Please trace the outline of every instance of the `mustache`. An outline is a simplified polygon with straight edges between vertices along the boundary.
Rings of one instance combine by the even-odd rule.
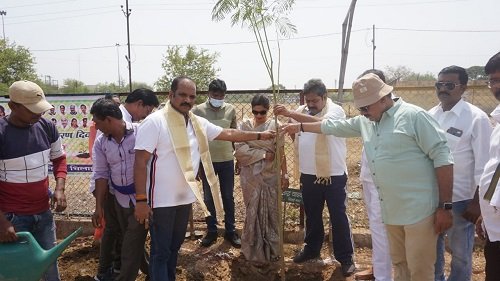
[[[441,91],[437,93],[439,94],[437,95],[449,95],[447,96],[451,95],[447,92]]]
[[[191,104],[185,102],[180,104],[182,106],[186,106],[191,107]]]

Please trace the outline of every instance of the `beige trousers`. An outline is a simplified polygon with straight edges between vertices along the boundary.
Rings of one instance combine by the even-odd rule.
[[[408,225],[386,225],[387,232],[389,243],[391,256],[394,267],[394,281],[434,281],[434,266],[436,259],[436,247],[438,235],[434,232],[434,215],[432,215],[414,224]]]

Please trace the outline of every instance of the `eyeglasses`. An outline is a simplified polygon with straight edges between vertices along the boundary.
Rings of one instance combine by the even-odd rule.
[[[454,89],[455,89],[456,86],[460,86],[462,84],[458,84],[451,82],[436,82],[435,85],[436,89],[440,89],[440,88],[444,87],[448,90],[450,91]]]
[[[489,80],[486,82],[489,89],[490,88],[495,88],[493,87],[499,88],[500,86],[500,79],[497,79],[493,80]]]
[[[369,110],[370,106],[370,105],[366,106],[360,107],[357,109],[361,112],[367,112]]]
[[[265,115],[267,114],[267,110],[258,111],[256,110],[252,110],[252,114],[255,115]]]

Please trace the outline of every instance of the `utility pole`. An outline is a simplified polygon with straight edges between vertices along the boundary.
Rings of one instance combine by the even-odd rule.
[[[127,24],[127,40],[128,54],[126,57],[128,63],[129,81],[129,89],[131,93],[132,91],[132,85],[131,66],[130,47],[130,39],[129,22],[129,18],[131,13],[131,9],[129,9],[128,4],[128,0],[126,0],[126,6],[124,11],[123,8],[123,4],[121,7],[124,14],[126,18]]]
[[[119,49],[120,45],[121,44],[117,43],[114,45],[116,46],[117,56],[117,65],[118,81],[118,87],[121,87],[121,83],[120,70],[120,62]]]
[[[376,47],[375,42],[375,25],[373,25],[372,34],[373,34],[372,37],[372,69],[375,69],[375,51]]]
[[[8,15],[7,14],[7,12],[3,10],[0,10],[0,14],[2,18],[2,24],[3,36],[3,40],[6,40],[5,34],[4,21],[4,16]]]
[[[342,51],[340,71],[339,79],[338,96],[338,100],[342,102],[343,101],[344,83],[346,68],[348,54],[350,37],[355,7],[357,0],[351,0],[351,3],[349,9],[342,25]]]

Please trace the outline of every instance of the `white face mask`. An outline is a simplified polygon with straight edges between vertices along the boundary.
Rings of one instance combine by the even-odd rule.
[[[217,108],[222,106],[224,102],[224,99],[218,100],[219,99],[209,98],[209,100],[210,104],[214,107],[218,107]]]

